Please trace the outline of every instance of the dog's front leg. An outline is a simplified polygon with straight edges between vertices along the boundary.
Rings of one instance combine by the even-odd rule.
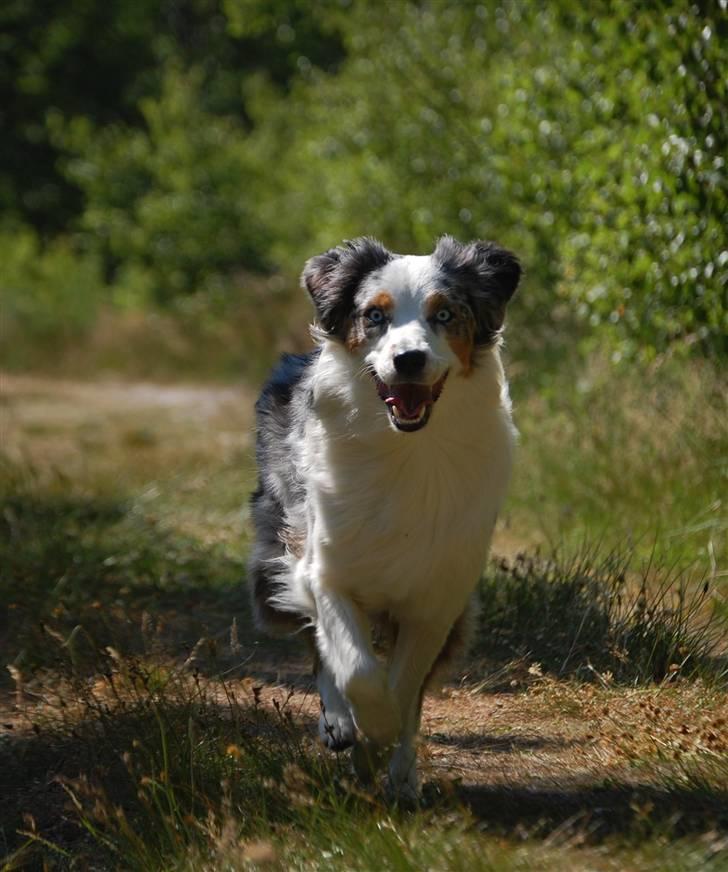
[[[402,725],[398,743],[391,758],[389,768],[389,780],[390,788],[395,797],[408,801],[415,801],[419,794],[419,785],[416,756],[416,739],[420,722],[423,687],[425,680],[444,644],[452,624],[439,622],[435,624],[400,623],[390,671],[390,685],[400,706]]]
[[[370,624],[365,614],[347,597],[328,591],[315,593],[316,607],[316,636],[319,652],[339,691],[349,702],[357,729],[369,740],[379,746],[388,746],[396,740],[400,727],[400,711],[387,681],[386,673],[376,657],[372,645]]]

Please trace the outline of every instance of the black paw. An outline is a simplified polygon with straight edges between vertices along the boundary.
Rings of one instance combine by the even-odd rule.
[[[319,736],[323,744],[331,751],[340,752],[352,746],[355,738],[355,729],[353,721],[350,715],[333,715],[329,713],[322,713],[319,720]]]

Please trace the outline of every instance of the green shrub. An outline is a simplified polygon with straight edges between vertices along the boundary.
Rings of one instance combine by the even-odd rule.
[[[678,3],[647,12],[621,1],[574,13],[569,3],[529,9],[520,4],[394,4],[385,30],[364,3],[354,4],[339,21],[348,54],[337,72],[309,71],[286,99],[251,103],[259,152],[273,155],[279,168],[270,199],[260,204],[264,213],[278,216],[276,251],[284,265],[298,264],[306,253],[348,236],[372,232],[400,250],[429,250],[434,237],[447,231],[464,238],[495,237],[519,251],[528,270],[523,296],[515,310],[533,333],[562,333],[577,318],[580,334],[609,344],[617,356],[652,356],[677,341],[715,353],[724,352],[728,327],[724,288],[728,278],[728,244],[724,227],[728,193],[724,162],[728,147],[728,114],[721,53],[726,21]]]
[[[172,66],[167,71],[161,96],[139,103],[145,124],[143,129],[119,125],[98,129],[81,117],[69,124],[56,116],[57,139],[68,147],[67,174],[84,192],[87,204],[81,220],[89,242],[116,268],[116,282],[123,297],[137,298],[148,294],[152,302],[165,303],[193,292],[209,292],[228,287],[235,274],[243,269],[263,269],[269,240],[257,213],[256,199],[267,168],[245,149],[245,130],[233,118],[213,115],[203,108],[201,96],[202,78],[199,71],[184,73]]]
[[[247,292],[240,273],[278,273],[292,280],[310,254],[356,234],[375,234],[398,251],[427,251],[440,233],[497,239],[520,253],[528,274],[511,318],[527,329],[512,332],[514,351],[606,347],[615,359],[652,358],[668,350],[726,354],[728,247],[724,216],[728,211],[728,101],[721,49],[728,37],[728,20],[718,9],[667,1],[654,9],[601,0],[583,11],[564,0],[548,5],[418,2],[388,3],[386,27],[367,2],[230,0],[212,17],[207,3],[182,5],[200,40],[193,45],[176,25],[161,34],[148,23],[147,71],[126,75],[119,103],[103,113],[55,92],[47,73],[40,84],[51,95],[37,135],[63,157],[53,172],[75,191],[80,205],[70,223],[112,283],[114,300],[125,305],[170,304],[198,293],[215,304]],[[11,184],[15,220],[22,199]],[[18,100],[26,100],[27,75],[18,86]],[[50,62],[39,47],[38,68]]]
[[[80,341],[94,323],[105,291],[100,261],[96,256],[83,251],[68,238],[60,238],[43,247],[38,238],[29,228],[0,233],[0,345],[4,365],[23,366],[37,347],[43,346],[49,359],[57,348]]]

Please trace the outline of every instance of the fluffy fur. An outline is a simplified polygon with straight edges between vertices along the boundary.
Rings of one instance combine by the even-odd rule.
[[[471,612],[471,595],[485,561],[494,524],[508,484],[514,437],[507,386],[498,350],[505,308],[519,281],[520,269],[516,256],[492,243],[463,244],[444,236],[430,256],[396,256],[373,239],[357,239],[309,260],[301,278],[315,305],[317,350],[308,355],[284,357],[258,399],[257,457],[261,481],[252,501],[256,540],[249,567],[257,618],[263,627],[277,632],[302,632],[314,638],[321,703],[321,739],[336,751],[356,742],[355,761],[389,758],[390,785],[398,797],[418,794],[415,746],[423,689],[436,671],[445,667],[466,638]],[[385,660],[377,654],[372,641],[373,627],[386,627],[390,641]]]

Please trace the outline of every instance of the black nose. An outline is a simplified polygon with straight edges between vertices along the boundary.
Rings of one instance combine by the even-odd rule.
[[[393,359],[394,364],[397,374],[407,378],[413,378],[421,374],[426,364],[426,353],[422,351],[409,351],[395,355]]]

